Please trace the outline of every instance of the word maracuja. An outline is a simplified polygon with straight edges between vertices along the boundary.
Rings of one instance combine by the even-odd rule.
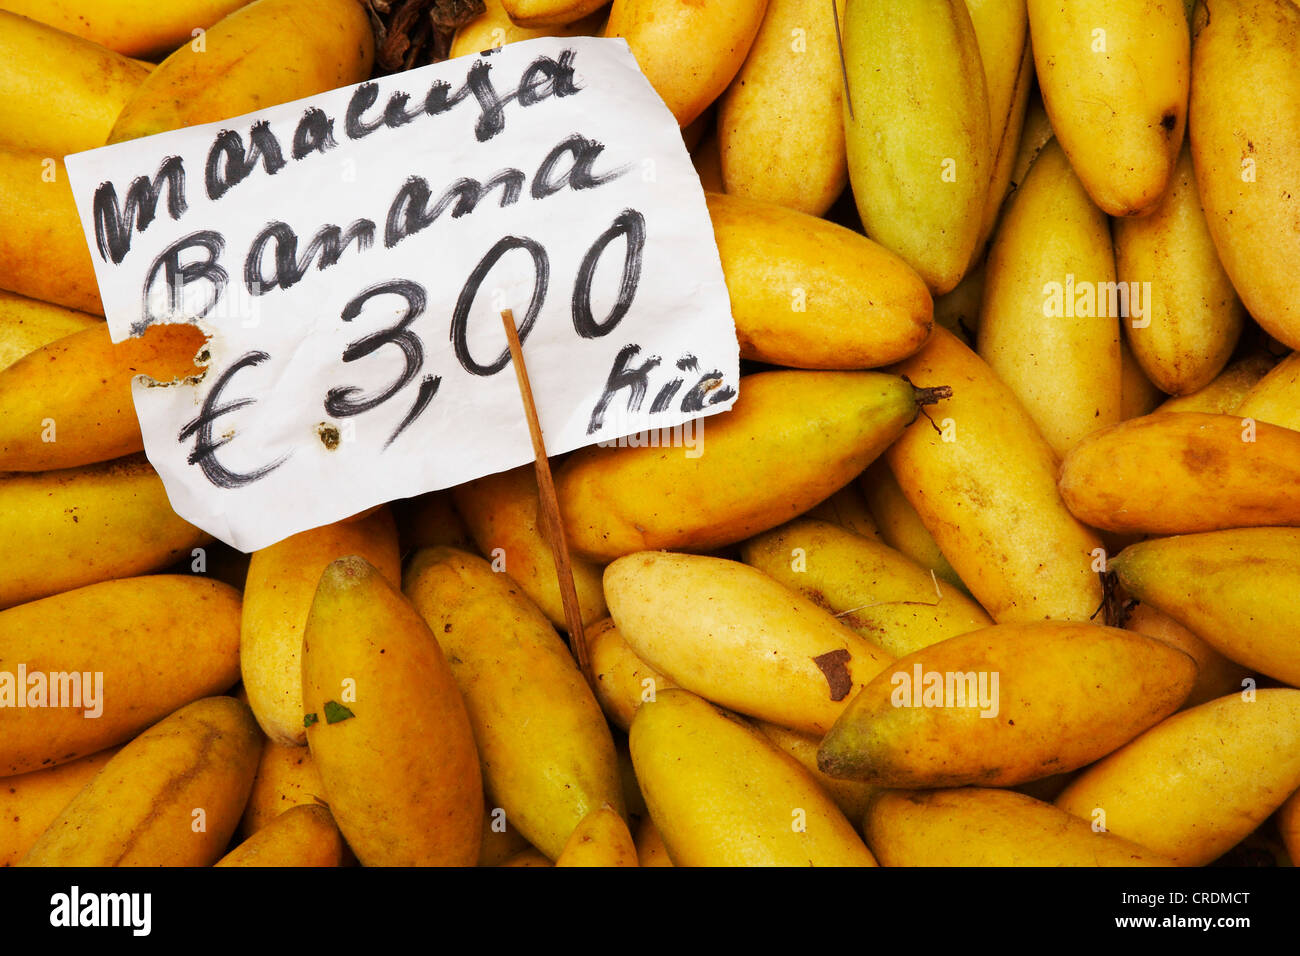
[[[17,673],[0,670],[0,708],[63,708],[84,709],[83,716],[94,719],[103,715],[103,672],[28,672],[25,663],[17,665]]]
[[[381,115],[365,118],[380,94],[374,81],[359,85],[351,96],[344,120],[344,132],[348,140],[360,140],[382,129],[398,129],[421,118],[444,115],[472,96],[480,111],[474,134],[481,143],[505,130],[505,107],[513,101],[526,108],[554,97],[573,96],[581,91],[574,80],[574,50],[566,50],[557,59],[540,55],[525,69],[517,88],[505,95],[498,93],[490,76],[491,62],[480,57],[471,64],[464,82],[454,94],[446,80],[435,80],[419,106],[409,108],[410,94],[401,90],[391,93]],[[94,198],[97,243],[101,254],[119,264],[129,248],[131,219],[137,220],[141,230],[154,218],[159,193],[164,182],[169,186],[168,212],[176,220],[189,208],[184,196],[185,170],[181,157],[167,157],[152,181],[146,176],[135,177],[128,188],[125,206],[118,206],[116,186],[109,181],[100,185]],[[267,175],[274,175],[286,167],[285,148],[266,120],[252,124],[247,145],[239,131],[220,129],[207,153],[204,174],[206,192],[211,200],[219,200],[250,175],[260,161]],[[295,162],[339,147],[334,135],[335,120],[317,106],[305,109],[294,131],[289,152]]]

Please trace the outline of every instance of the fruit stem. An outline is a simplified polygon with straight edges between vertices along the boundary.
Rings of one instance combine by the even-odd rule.
[[[1120,593],[1118,578],[1115,572],[1108,570],[1100,573],[1103,594],[1101,603],[1091,616],[1089,620],[1095,620],[1099,613],[1102,617],[1102,623],[1106,626],[1120,628],[1124,626],[1128,616],[1136,602],[1126,603]]]
[[[913,386],[917,404],[922,406],[934,404],[941,400],[950,399],[953,394],[953,390],[950,386],[922,387]]]

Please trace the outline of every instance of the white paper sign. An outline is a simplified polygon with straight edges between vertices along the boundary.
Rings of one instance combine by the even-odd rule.
[[[112,339],[119,342],[157,323],[194,321],[209,335],[207,371],[199,382],[158,388],[137,378],[133,393],[149,456],[178,514],[239,549],[252,550],[393,499],[454,485],[532,461],[532,448],[499,312],[514,310],[550,454],[640,431],[665,428],[731,407],[738,388],[738,344],[702,189],[674,120],[621,39],[543,38],[375,80],[232,119],[68,156],[67,169],[95,265]]]

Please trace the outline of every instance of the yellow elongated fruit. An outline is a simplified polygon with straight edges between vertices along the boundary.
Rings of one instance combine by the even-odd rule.
[[[1295,430],[1300,432],[1300,353],[1292,352],[1253,386],[1235,409],[1235,414]]]
[[[513,42],[549,36],[598,35],[604,23],[604,14],[599,11],[587,17],[568,24],[556,25],[523,25],[512,18],[501,0],[485,0],[485,12],[457,29],[449,53],[449,59],[498,48]]]
[[[872,463],[860,478],[859,483],[880,531],[881,540],[922,567],[935,573],[937,577],[965,591],[965,585],[942,553],[916,511],[904,494],[886,461],[882,458]]]
[[[0,372],[0,471],[45,471],[98,463],[142,451],[143,440],[132,398],[131,383],[137,374],[166,383],[202,374],[194,359],[206,340],[199,328],[185,324],[154,326],[143,336],[113,345],[106,326],[101,323],[44,346]]]
[[[743,66],[720,101],[717,123],[723,182],[728,194],[769,202],[821,217],[846,187],[848,178],[842,117],[843,87],[839,52],[836,10],[842,23],[844,4],[833,5],[814,0],[768,0],[764,19]]]
[[[934,388],[919,389],[897,376],[871,372],[773,371],[743,377],[739,397],[731,411],[711,418],[698,431],[707,438],[694,449],[642,447],[583,448],[567,459],[556,475],[557,492],[571,548],[590,559],[604,561],[645,549],[708,550],[736,542],[799,515],[851,481],[916,418],[923,403],[932,403],[942,394]]]
[[[0,140],[6,145],[58,157],[102,146],[122,108],[150,70],[101,46],[0,8],[0,60],[6,68],[0,72]],[[59,103],[60,109],[51,110],[50,103]]]
[[[1194,21],[1193,94],[1190,119],[1192,152],[1202,203],[1220,260],[1250,315],[1269,333],[1292,348],[1300,348],[1300,306],[1293,292],[1293,264],[1300,259],[1300,219],[1296,213],[1295,183],[1300,180],[1300,157],[1294,147],[1300,136],[1300,7],[1290,0],[1224,0],[1199,9]]]
[[[635,843],[626,823],[620,815],[607,805],[591,812],[578,824],[555,863],[556,867],[635,867],[639,865]]]
[[[1244,422],[1237,416],[1189,412],[1157,413],[1114,425],[1085,439],[1062,462],[1059,490],[1069,508],[1081,520],[1101,530],[1155,534],[1180,534],[1240,527],[1300,525],[1300,433],[1265,423]]]
[[[1172,866],[1173,862],[1150,850],[1106,831],[1094,832],[1091,825],[1049,804],[1009,790],[969,787],[951,790],[878,792],[865,815],[863,827],[869,845],[883,866],[980,867],[1133,867]]]
[[[990,129],[989,98],[975,30],[964,0],[853,0],[846,5],[843,44],[848,92],[844,113],[849,173],[857,206],[867,234],[902,257],[938,295],[956,287],[972,261],[981,232],[992,173],[994,143]]]
[[[219,860],[234,832],[252,784],[262,737],[247,705],[228,697],[208,697],[186,705],[139,735],[114,756],[60,814],[23,859],[20,865],[97,867],[118,866],[208,866]]]
[[[1007,786],[1075,769],[1106,755],[1175,711],[1193,686],[1197,669],[1191,657],[1165,644],[1120,629],[1075,622],[1042,622],[1023,625],[998,625],[961,635],[897,660],[856,696],[820,745],[819,765],[825,773],[893,788],[931,788],[969,785]]]
[[[772,744],[796,760],[832,799],[850,822],[860,821],[876,788],[860,782],[835,778],[821,772],[817,765],[817,754],[820,738],[763,721],[758,721],[754,724]]]
[[[1154,850],[1187,867],[1211,862],[1250,834],[1300,786],[1300,689],[1263,689],[1247,694],[1232,694],[1174,715],[1082,773],[1055,801],[1058,807],[1087,820],[1103,822],[1108,831]]]
[[[638,712],[629,734],[632,756],[650,813],[674,864],[681,866],[875,866],[875,861],[843,813],[794,759],[781,752],[753,727],[687,691],[672,688]]]
[[[68,308],[103,315],[96,277],[62,158],[0,145],[0,288]]]
[[[1300,605],[1284,596],[1300,594],[1300,528],[1246,528],[1154,539],[1133,544],[1111,559],[1109,565],[1129,593],[1173,618],[1233,661],[1291,685],[1300,687]]]
[[[978,353],[1019,398],[1053,449],[1061,456],[1087,433],[1120,421],[1122,369],[1119,345],[1119,322],[1123,304],[1116,281],[1113,249],[1105,216],[1092,204],[1055,141],[1044,147],[1008,208],[989,253],[978,333]]]
[[[613,0],[604,36],[625,38],[641,69],[682,126],[687,126],[724,92],[741,68],[763,20],[767,0],[719,0],[707,4],[689,0]]]
[[[1128,341],[1147,376],[1164,392],[1181,396],[1204,387],[1222,371],[1234,349],[1244,323],[1244,311],[1218,257],[1205,220],[1193,172],[1190,148],[1183,148],[1168,189],[1144,218],[1117,220],[1114,224],[1116,270],[1122,288],[1128,288],[1130,317],[1122,323]],[[1133,308],[1133,293],[1149,288],[1141,317]]]
[[[713,557],[645,551],[619,559],[606,568],[604,583],[611,614],[624,640],[641,659],[679,685],[728,708],[807,733],[826,733],[853,694],[891,662],[891,655],[863,639],[823,609],[748,565]]]
[[[375,514],[357,522],[340,522],[296,534],[253,554],[245,583],[241,635],[241,673],[251,708],[267,736],[278,743],[300,746],[306,743],[302,694],[302,646],[304,630],[322,572],[336,559],[351,555],[360,556],[395,586],[400,584],[401,566],[395,523],[387,507]]]
[[[4,734],[0,736],[0,776],[19,774],[63,763],[126,741],[147,726],[189,702],[229,689],[237,681],[239,594],[227,585],[197,577],[161,575],[110,581],[62,593],[0,612],[0,702],[5,707]]]
[[[1108,214],[1117,217],[1143,215],[1151,209],[1169,185],[1185,132],[1190,78],[1190,34],[1185,12],[1177,3],[1153,0],[1116,3],[1105,0],[1078,0],[1069,4],[1048,0],[1029,0],[1028,7],[1033,52],[1044,103],[1057,137],[1092,200]]]
[[[508,577],[494,573],[487,561],[447,547],[418,551],[404,573],[404,589],[445,650],[469,711],[489,801],[505,810],[508,823],[550,859],[558,858],[574,829],[587,814],[607,803],[622,815],[623,804],[616,752],[608,724],[569,652],[549,622]]]
[[[340,833],[328,809],[319,805],[301,805],[289,809],[213,865],[220,867],[336,867],[342,864],[345,847]]]
[[[748,540],[742,547],[742,560],[835,615],[838,620],[897,658],[956,635],[993,624],[987,613],[975,602],[951,586],[941,586],[929,572],[891,548],[816,519],[799,519]]]
[[[12,866],[19,862],[67,805],[117,752],[115,747],[58,766],[0,779],[0,818],[6,822],[0,833],[0,868]]]
[[[880,533],[875,520],[867,504],[865,494],[852,482],[804,514],[809,517],[832,523],[853,533],[877,541],[881,541]]]
[[[1126,341],[1121,341],[1122,382],[1121,387],[1121,421],[1151,413],[1164,399],[1165,395],[1147,376]]]
[[[1158,406],[1157,411],[1185,411],[1224,414],[1234,413],[1242,404],[1251,390],[1276,365],[1276,358],[1265,352],[1258,352],[1231,363],[1207,385],[1193,393],[1167,399]]]
[[[923,281],[902,259],[884,247],[848,229],[778,205],[712,193],[706,196],[732,305],[742,357],[791,367],[830,369],[872,368],[895,362],[919,350],[932,327],[932,301]]]
[[[282,744],[267,739],[262,751],[252,789],[240,825],[240,834],[246,839],[295,806],[316,804],[326,802],[325,790],[308,747]]]
[[[220,20],[206,31],[201,50],[191,43],[177,49],[153,71],[122,110],[109,137],[110,144],[183,127],[219,121],[368,79],[373,59],[373,34],[364,6],[356,0],[257,0]],[[283,69],[284,63],[294,63],[294,70]]]
[[[655,699],[659,691],[678,685],[645,663],[623,638],[612,619],[607,618],[585,631],[592,671],[595,678],[594,691],[605,714],[614,725],[625,731],[629,728],[638,706]]]
[[[990,141],[993,151],[989,190],[985,203],[979,243],[981,247],[992,232],[1002,205],[1008,193],[1020,145],[1029,96],[1035,75],[1032,53],[1030,49],[1027,10],[1025,0],[965,0],[975,31],[985,77],[990,115]]]
[[[501,0],[501,4],[509,19],[518,24],[529,27],[566,25],[573,23],[599,10],[608,0]]]
[[[894,369],[915,381],[943,381],[953,386],[953,397],[936,416],[939,431],[928,421],[915,422],[884,455],[900,487],[972,594],[999,624],[1048,619],[1089,620],[1102,601],[1101,583],[1092,566],[1101,540],[1067,511],[1056,485],[1057,459],[1017,397],[979,357],[945,330],[936,329],[925,349]]]
[[[467,709],[440,646],[419,614],[382,573],[358,556],[334,560],[322,573],[304,631],[302,649],[302,690],[308,744],[326,791],[331,812],[351,848],[364,865],[469,866],[478,861],[483,811],[482,780]]]
[[[0,8],[31,18],[131,57],[146,56],[172,50],[195,39],[194,31],[210,27],[231,12],[247,4],[250,0],[171,0],[163,5],[144,0],[97,0],[92,5],[79,0],[0,0]]]
[[[480,553],[490,556],[496,569],[506,572],[557,628],[567,627],[554,556],[543,530],[535,469],[531,464],[458,485],[453,493],[457,511],[467,524]],[[597,564],[574,557],[570,562],[573,580],[584,624],[592,624],[607,614],[601,586],[602,568]]]
[[[662,837],[649,814],[641,818],[636,831],[635,840],[639,867],[673,867]]]
[[[26,355],[58,339],[102,324],[102,320],[91,315],[7,292],[0,292],[0,371],[4,370]]]
[[[1184,708],[1198,705],[1245,687],[1243,681],[1252,674],[1248,669],[1224,656],[1207,642],[1172,618],[1148,604],[1140,603],[1130,611],[1124,624],[1125,628],[1166,643],[1191,656],[1197,664],[1197,679],[1183,704]]]

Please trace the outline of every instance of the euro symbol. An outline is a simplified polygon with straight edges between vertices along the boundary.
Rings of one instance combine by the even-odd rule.
[[[206,478],[216,487],[229,490],[241,487],[258,480],[277,468],[288,458],[287,454],[269,464],[248,473],[233,472],[220,464],[216,457],[216,451],[231,440],[234,435],[214,441],[212,432],[215,422],[222,416],[254,403],[256,399],[248,398],[239,399],[223,404],[218,404],[223,391],[235,374],[245,368],[257,366],[270,357],[268,353],[255,351],[244,355],[233,364],[218,378],[209,392],[197,417],[185,425],[177,440],[182,443],[194,435],[196,444],[187,459],[189,464],[198,464]]]

